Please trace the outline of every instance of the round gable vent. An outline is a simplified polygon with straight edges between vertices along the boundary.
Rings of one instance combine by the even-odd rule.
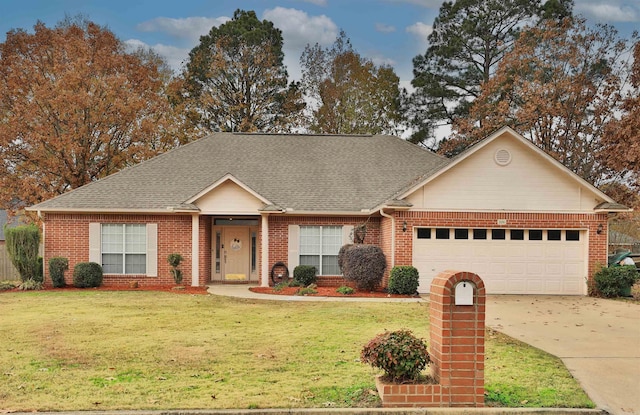
[[[504,149],[500,149],[496,151],[494,158],[496,163],[501,166],[505,166],[509,164],[511,161],[511,154],[508,150]]]

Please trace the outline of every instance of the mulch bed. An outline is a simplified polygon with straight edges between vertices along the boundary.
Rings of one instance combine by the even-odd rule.
[[[357,291],[353,294],[347,295],[341,294],[336,291],[338,287],[316,287],[317,294],[306,295],[306,296],[329,297],[358,297],[381,298],[411,298],[411,296],[393,294],[389,294],[385,292],[377,291]],[[251,287],[250,291],[263,294],[284,295],[295,295],[301,287],[286,287],[276,292],[273,287]]]

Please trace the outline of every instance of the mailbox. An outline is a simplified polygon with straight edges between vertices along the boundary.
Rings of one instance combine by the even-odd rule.
[[[474,305],[474,294],[475,284],[469,281],[462,281],[455,285],[455,305]]]

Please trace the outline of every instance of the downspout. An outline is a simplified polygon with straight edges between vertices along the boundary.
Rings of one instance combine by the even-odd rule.
[[[391,246],[391,265],[389,269],[393,268],[395,265],[395,257],[396,235],[396,224],[395,217],[384,212],[384,208],[380,208],[380,212],[381,216],[391,219],[392,223]]]

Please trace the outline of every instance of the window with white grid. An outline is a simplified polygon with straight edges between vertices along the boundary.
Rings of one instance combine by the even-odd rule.
[[[341,275],[338,265],[338,253],[342,245],[342,226],[300,226],[300,265],[308,265],[316,267],[318,275]]]
[[[147,248],[146,231],[146,225],[142,224],[102,224],[101,231],[102,264],[104,274],[146,274],[146,252]]]

